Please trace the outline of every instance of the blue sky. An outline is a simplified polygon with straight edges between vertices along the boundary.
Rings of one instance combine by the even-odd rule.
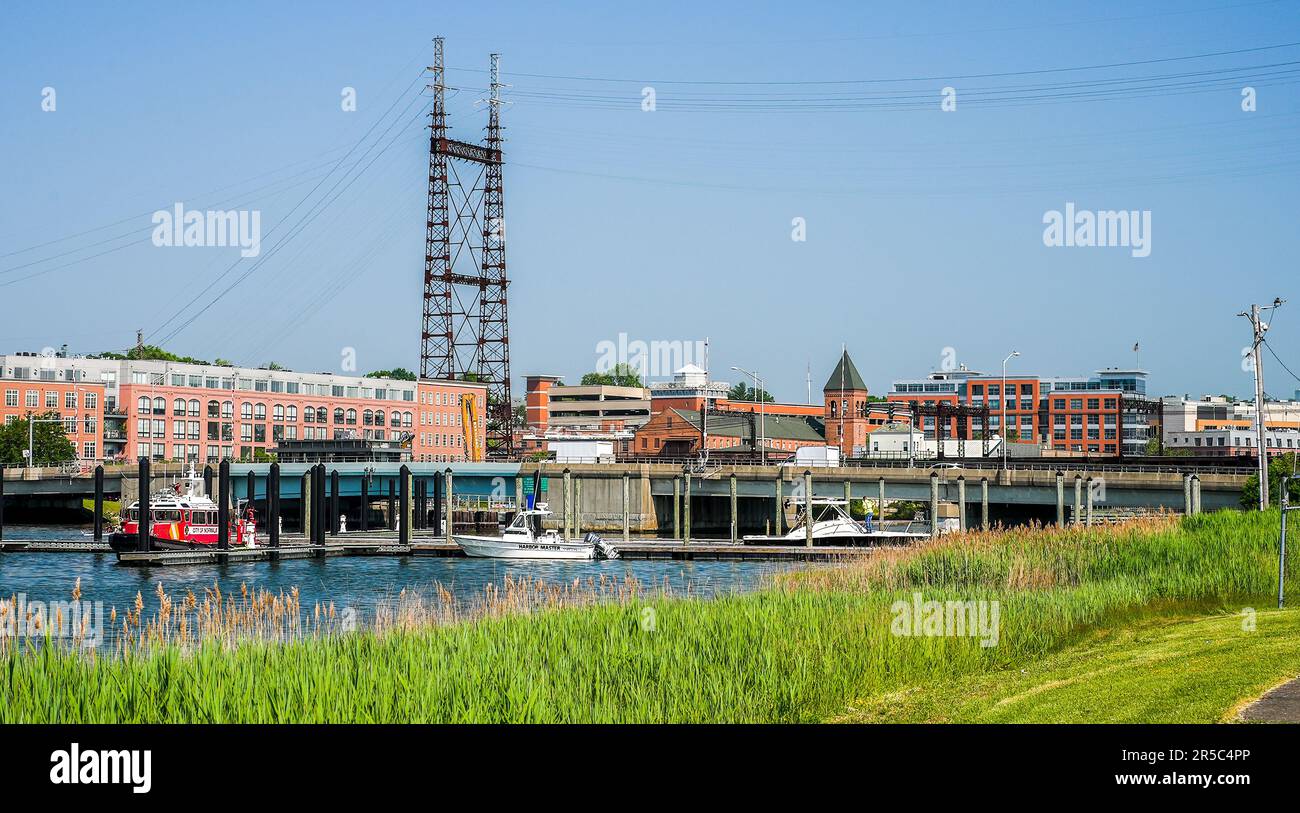
[[[1300,373],[1300,291],[1296,290],[1300,3],[1196,0],[1186,3],[808,3],[570,4],[306,3],[145,4],[7,3],[0,46],[0,348],[88,352],[129,347],[138,328],[179,354],[337,371],[344,348],[355,348],[359,368],[417,367],[427,155],[418,70],[432,59],[431,37],[446,36],[452,136],[479,140],[488,52],[500,51],[507,90],[506,211],[513,372],[578,376],[595,366],[602,340],[710,341],[714,377],[736,381],[731,365],[758,370],[779,399],[803,401],[807,364],[817,390],[845,342],[872,390],[940,368],[946,347],[971,368],[995,371],[1011,348],[1022,352],[1011,369],[1060,376],[1133,363],[1136,340],[1156,393],[1251,392],[1239,355],[1250,334],[1238,311],[1277,296],[1294,300],[1275,318],[1272,349]],[[150,213],[181,201],[191,208],[249,207],[262,211],[265,252],[277,238],[268,232],[359,142],[355,180],[276,253],[255,266],[232,248],[160,248],[149,244]],[[1070,202],[1080,209],[1150,211],[1152,253],[1143,259],[1120,247],[1045,247],[1043,215]],[[1269,393],[1289,396],[1300,384],[1268,356]],[[341,111],[341,88],[357,89],[358,111]],[[1256,88],[1257,110],[1242,111],[1241,87]],[[957,110],[940,110],[942,87],[956,89]],[[806,221],[807,241],[790,240],[794,217]],[[644,86],[655,87],[656,110],[641,110]],[[44,87],[56,89],[56,111],[41,110]]]

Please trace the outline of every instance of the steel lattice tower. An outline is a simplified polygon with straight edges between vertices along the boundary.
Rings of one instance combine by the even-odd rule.
[[[488,456],[505,458],[513,454],[511,390],[510,386],[507,279],[505,251],[500,110],[499,54],[491,54],[487,135],[482,146],[447,138],[443,38],[436,38],[433,73],[427,230],[420,374],[425,378],[476,380],[487,385],[486,427]]]

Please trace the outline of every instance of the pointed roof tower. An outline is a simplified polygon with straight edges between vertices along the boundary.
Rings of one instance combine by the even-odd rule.
[[[860,390],[865,392],[868,388],[845,349],[840,360],[823,388],[823,392],[834,392]]]

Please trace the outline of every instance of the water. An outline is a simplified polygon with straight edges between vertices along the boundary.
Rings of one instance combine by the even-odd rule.
[[[114,554],[68,553],[0,553],[0,598],[24,593],[28,601],[68,601],[78,576],[81,580],[82,601],[103,602],[105,609],[125,610],[133,605],[137,592],[143,593],[148,614],[156,607],[155,588],[160,581],[165,591],[176,597],[191,588],[199,595],[216,580],[223,593],[239,595],[241,585],[274,593],[299,588],[301,606],[309,608],[318,602],[356,609],[362,618],[372,615],[378,605],[392,602],[403,589],[429,595],[439,583],[461,602],[482,594],[485,584],[501,584],[506,577],[533,577],[555,584],[603,577],[620,581],[629,574],[647,588],[667,588],[677,595],[709,596],[757,589],[769,575],[793,567],[790,563],[754,561],[522,561],[414,556],[339,557],[156,568],[118,566]],[[83,541],[82,526],[5,526],[5,538]]]

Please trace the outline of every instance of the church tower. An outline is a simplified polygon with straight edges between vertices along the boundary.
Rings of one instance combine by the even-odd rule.
[[[825,408],[824,414],[826,443],[831,446],[838,446],[843,459],[854,454],[854,448],[865,449],[868,443],[869,427],[868,389],[846,349],[823,388]]]

